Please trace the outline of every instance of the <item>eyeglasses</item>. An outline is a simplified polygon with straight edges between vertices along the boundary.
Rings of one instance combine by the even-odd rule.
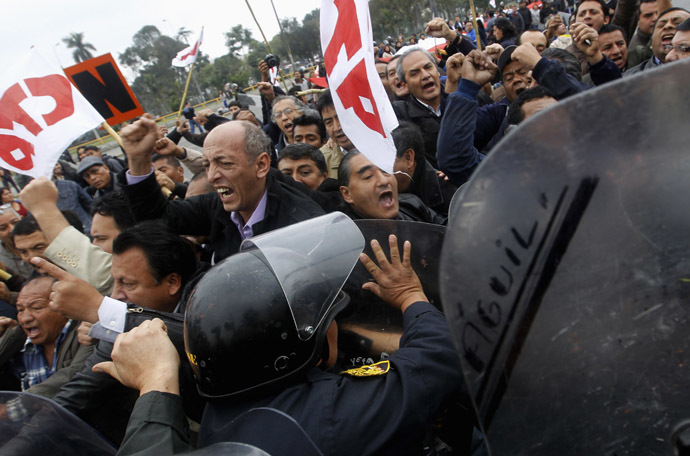
[[[274,121],[278,118],[282,117],[282,115],[288,116],[292,113],[298,111],[296,112],[301,112],[304,110],[289,108],[287,108],[282,111],[274,111],[272,114],[272,120]]]
[[[678,45],[664,45],[664,50],[667,52],[671,52],[669,51],[674,50],[678,53],[690,53],[690,45],[676,44]]]

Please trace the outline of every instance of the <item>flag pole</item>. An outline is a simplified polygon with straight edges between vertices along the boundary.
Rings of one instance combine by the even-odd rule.
[[[103,127],[110,136],[112,136],[119,145],[120,147],[124,147],[123,146],[122,140],[117,132],[105,121],[102,124]]]
[[[477,48],[481,53],[482,49],[481,38],[479,33],[477,21],[477,17],[474,2],[473,0],[469,0],[472,16],[473,25],[475,32],[476,40],[477,44]]]
[[[190,83],[195,64],[195,62],[191,64],[191,65],[186,82],[183,94],[178,112],[177,121],[179,122],[180,119],[182,115],[182,112],[185,101]]]
[[[267,39],[258,21],[255,16],[253,11],[249,3],[249,0],[244,0],[260,32],[270,54],[274,54]],[[278,65],[277,68],[278,73],[283,83],[286,93],[288,92],[288,88],[284,77],[280,69],[280,65]]]

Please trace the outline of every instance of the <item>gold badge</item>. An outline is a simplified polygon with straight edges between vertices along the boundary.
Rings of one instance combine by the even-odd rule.
[[[340,373],[348,375],[355,377],[367,377],[371,376],[384,375],[389,371],[390,367],[390,362],[386,360],[374,364],[361,366],[362,367],[350,369]]]

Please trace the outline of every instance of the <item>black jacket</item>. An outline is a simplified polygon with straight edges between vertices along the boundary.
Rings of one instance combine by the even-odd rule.
[[[437,175],[437,171],[427,160],[423,159],[418,162],[412,180],[412,184],[408,192],[419,197],[425,205],[443,217],[447,217],[450,202],[458,187],[454,184],[441,178]]]
[[[441,216],[426,206],[419,197],[410,193],[398,194],[399,212],[397,216],[393,220],[400,220],[422,222],[441,225],[447,224],[447,218]],[[343,201],[340,211],[349,217],[354,220],[359,220],[369,218],[362,215],[353,209],[351,205]]]
[[[226,212],[218,195],[211,193],[196,196],[186,200],[169,201],[161,192],[153,174],[143,181],[133,185],[124,185],[123,190],[129,201],[135,220],[140,221],[161,218],[178,234],[202,236],[208,236],[208,243],[215,254],[215,263],[237,252],[242,241],[239,231],[230,218],[230,214]],[[277,181],[270,173],[266,179],[268,195],[265,219],[253,226],[254,235],[262,234],[283,227],[322,215],[323,211],[316,203],[298,191]]]
[[[443,315],[428,303],[418,302],[409,307],[403,317],[404,332],[400,341],[400,349],[389,357],[390,368],[387,373],[363,378],[338,374],[312,368],[297,382],[287,385],[278,392],[241,398],[234,401],[216,401],[206,406],[199,436],[199,447],[227,440],[228,425],[243,412],[256,407],[271,407],[286,413],[295,419],[322,452],[329,455],[395,455],[422,454],[423,440],[436,415],[460,393],[462,378],[456,353]],[[120,450],[121,454],[175,454],[190,449],[181,399],[171,394],[152,392],[141,396],[133,413],[126,439]],[[471,431],[469,427],[458,432]],[[286,441],[278,437],[277,442]]]
[[[425,156],[432,166],[437,167],[436,155],[437,139],[441,123],[441,116],[437,116],[426,107],[419,102],[414,96],[410,96],[407,100],[393,103],[394,112],[399,120],[404,121],[410,121],[419,127],[422,133],[425,147]],[[447,96],[443,87],[441,87],[442,100],[441,103],[441,112],[444,113]]]

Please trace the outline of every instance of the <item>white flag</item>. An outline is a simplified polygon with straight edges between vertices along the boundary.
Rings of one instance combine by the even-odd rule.
[[[399,124],[375,67],[372,42],[373,38],[367,0],[322,0],[320,17],[321,25],[321,43],[324,50],[324,63],[336,111],[344,132],[358,150],[381,169],[392,173],[396,152],[391,133]]]
[[[50,177],[59,155],[69,146],[71,142],[85,132],[104,122],[103,118],[70,82],[59,67],[43,58],[36,49],[33,49],[0,77],[0,151],[0,166],[9,170],[34,177]]]
[[[172,66],[179,67],[184,67],[190,65],[196,61],[200,46],[203,40],[203,26],[202,28],[199,37],[195,44],[184,49],[177,53],[176,57],[172,61]]]

